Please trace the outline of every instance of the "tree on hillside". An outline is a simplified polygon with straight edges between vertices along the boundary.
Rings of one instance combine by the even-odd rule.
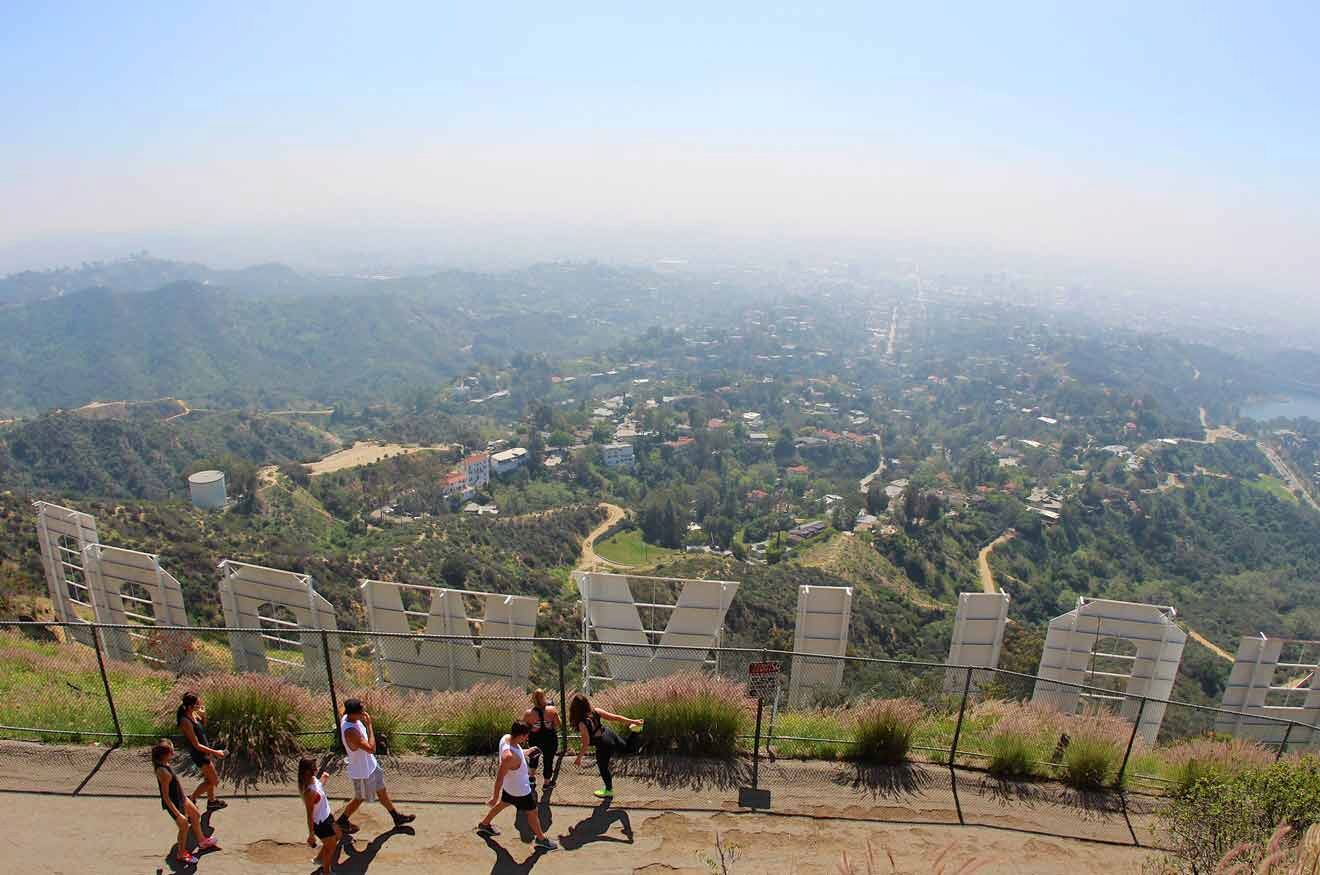
[[[544,468],[544,443],[539,431],[533,427],[527,443],[527,457],[526,468],[530,476],[537,476]]]
[[[881,515],[888,509],[890,502],[883,483],[873,480],[868,486],[866,497],[866,505],[868,512],[874,515]]]
[[[794,435],[791,429],[784,427],[774,445],[774,455],[776,462],[782,465],[792,462],[796,456],[796,447],[794,441]]]
[[[665,547],[674,548],[681,547],[686,536],[689,519],[686,504],[677,500],[673,492],[669,490],[655,490],[647,497],[640,515],[639,522],[645,540]]]
[[[466,580],[468,569],[466,561],[461,556],[448,556],[442,561],[440,572],[442,578],[449,587],[456,588],[461,588]]]
[[[831,525],[840,532],[851,531],[853,527],[854,516],[850,514],[847,505],[843,502],[837,502],[833,509],[831,517]]]

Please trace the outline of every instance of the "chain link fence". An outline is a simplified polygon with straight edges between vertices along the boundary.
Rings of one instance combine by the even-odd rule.
[[[278,627],[243,630],[173,627],[152,628],[5,622],[0,623],[0,690],[7,704],[0,719],[2,789],[141,794],[150,774],[143,750],[160,737],[180,739],[174,713],[185,690],[201,696],[213,745],[232,748],[221,774],[250,793],[290,793],[289,762],[264,760],[264,770],[239,749],[282,736],[286,754],[313,752],[330,764],[339,753],[338,718],[347,699],[359,699],[370,713],[396,798],[480,802],[489,798],[498,738],[532,705],[531,691],[541,689],[562,715],[551,772],[561,796],[589,797],[595,762],[566,718],[573,695],[583,690],[601,710],[645,721],[642,752],[615,760],[614,774],[636,783],[641,799],[658,807],[725,808],[738,788],[757,784],[776,793],[775,809],[839,816],[878,806],[888,820],[1033,825],[1046,818],[1049,833],[1138,842],[1143,817],[1155,807],[1179,742],[1208,734],[1223,709],[1130,696],[1121,691],[1056,682],[1002,670],[861,657],[807,657],[769,649],[619,645],[568,639],[409,635]],[[1275,719],[1282,742],[1259,748],[1275,758],[1308,746],[1316,732],[1310,725]],[[746,696],[747,669],[754,663],[778,663],[778,679],[760,703]],[[131,632],[131,652],[112,646]]]

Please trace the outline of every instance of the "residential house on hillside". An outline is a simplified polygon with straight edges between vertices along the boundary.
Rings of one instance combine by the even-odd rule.
[[[465,473],[459,469],[446,473],[442,479],[442,491],[445,496],[458,496],[466,498],[475,493],[473,489],[470,494]]]
[[[608,467],[631,467],[634,463],[634,453],[632,444],[620,442],[602,445],[601,450],[603,463]]]
[[[491,465],[494,475],[501,475],[513,472],[525,464],[528,451],[522,447],[515,447],[504,451],[496,453],[491,457]]]
[[[823,521],[812,521],[795,527],[789,530],[788,535],[791,541],[801,541],[821,533],[827,528],[827,524]]]
[[[462,464],[467,486],[473,490],[479,489],[489,484],[491,471],[491,456],[486,453],[473,453],[464,458]]]

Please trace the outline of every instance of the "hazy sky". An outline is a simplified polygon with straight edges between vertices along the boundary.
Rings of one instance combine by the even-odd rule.
[[[0,246],[12,262],[48,238],[235,232],[303,239],[317,229],[364,229],[387,238],[391,229],[455,223],[484,228],[680,228],[749,237],[949,241],[1055,256],[1075,256],[1254,285],[1320,292],[1320,3],[1082,3],[846,4],[823,11],[769,10],[766,3],[663,4],[664,13],[571,4],[358,5],[353,11],[294,4],[38,4],[6,0],[0,6]]]

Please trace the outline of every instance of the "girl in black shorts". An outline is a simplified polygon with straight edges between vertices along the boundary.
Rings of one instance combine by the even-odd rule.
[[[532,706],[524,714],[522,722],[531,727],[530,744],[540,750],[539,761],[544,779],[543,786],[547,790],[555,786],[555,772],[554,768],[557,751],[560,720],[556,707],[547,705],[545,690],[537,688],[532,695]],[[534,773],[537,763],[534,758],[529,764]]]
[[[307,814],[308,831],[307,844],[316,848],[317,840],[321,839],[322,847],[315,860],[320,863],[322,872],[329,875],[336,860],[341,832],[332,814],[328,798],[322,783],[330,778],[327,772],[316,775],[316,761],[305,756],[298,763],[298,786]]]
[[[196,693],[190,691],[185,693],[176,714],[177,727],[190,754],[194,766],[198,768],[204,779],[189,797],[195,803],[203,793],[208,796],[207,811],[225,808],[227,803],[215,797],[219,779],[214,762],[225,757],[227,751],[210,746],[207,738],[205,709]]]
[[[220,849],[214,838],[205,836],[200,823],[200,812],[190,799],[185,797],[177,777],[170,764],[175,752],[173,743],[164,738],[152,748],[151,754],[162,807],[174,820],[178,830],[176,855],[179,863],[185,866],[196,865],[198,858],[189,852],[187,842],[190,825],[196,839],[198,852]]]
[[[605,786],[593,793],[599,798],[606,799],[614,797],[610,761],[615,754],[630,754],[636,752],[640,744],[643,722],[594,708],[585,694],[579,692],[574,694],[569,707],[569,721],[574,730],[580,733],[581,741],[576,763],[580,768],[584,751],[589,745],[595,748],[598,769]],[[626,742],[611,728],[604,725],[605,720],[628,724],[628,736]]]

